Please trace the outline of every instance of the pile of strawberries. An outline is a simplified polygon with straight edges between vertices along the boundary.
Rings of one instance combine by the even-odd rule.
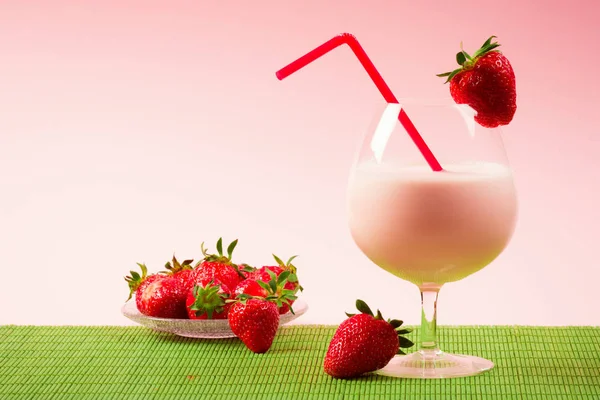
[[[165,265],[166,271],[148,275],[147,266],[138,263],[142,273],[130,271],[131,275],[125,277],[130,289],[129,301],[134,293],[137,309],[144,315],[163,318],[192,319],[227,319],[232,330],[246,345],[249,349],[257,353],[264,353],[270,348],[279,325],[279,315],[294,311],[292,305],[297,298],[296,293],[302,289],[298,281],[295,267],[292,263],[295,256],[284,262],[274,255],[277,264],[255,268],[247,264],[235,264],[232,260],[232,254],[238,242],[234,240],[227,248],[227,255],[223,253],[222,238],[217,241],[217,254],[209,254],[202,244],[203,259],[192,266],[193,260],[178,261],[175,256]]]

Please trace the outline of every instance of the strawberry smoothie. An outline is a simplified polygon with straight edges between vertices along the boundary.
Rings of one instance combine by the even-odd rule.
[[[352,235],[357,245],[375,264],[397,276],[421,286],[440,286],[444,283],[459,280],[481,269],[497,257],[506,246],[514,230],[517,211],[515,190],[510,169],[500,164],[488,163],[445,165],[443,172],[433,172],[426,166],[400,166],[391,164],[370,162],[358,165],[350,179],[349,192],[349,222]]]

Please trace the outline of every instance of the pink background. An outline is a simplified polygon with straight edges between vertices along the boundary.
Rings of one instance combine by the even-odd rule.
[[[305,299],[312,308],[298,323],[337,323],[358,297],[412,324],[420,321],[418,289],[374,267],[353,244],[345,222],[345,184],[357,144],[382,99],[348,49],[341,49],[281,83],[275,78],[274,71],[341,31],[354,32],[394,91],[401,97],[448,97],[448,89],[435,74],[451,69],[461,40],[471,52],[494,33],[517,73],[518,111],[512,124],[505,128],[506,147],[514,169],[520,204],[520,219],[511,245],[493,264],[463,281],[447,285],[440,294],[440,324],[600,324],[596,290],[600,277],[597,253],[600,239],[600,162],[598,53],[600,5],[592,1],[554,2],[410,1],[315,1],[64,2],[2,1],[0,7],[0,254],[2,263],[0,324],[129,324],[119,311],[128,293],[123,277],[139,261],[158,271],[174,252],[179,258],[198,257],[200,241],[240,238],[237,260],[257,264],[269,263],[271,251],[285,257],[297,253]]]

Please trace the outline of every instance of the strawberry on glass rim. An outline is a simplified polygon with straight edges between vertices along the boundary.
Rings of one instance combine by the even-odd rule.
[[[496,49],[501,45],[493,40],[497,36],[492,36],[472,55],[468,54],[461,46],[461,51],[456,54],[456,60],[460,67],[450,72],[440,74],[436,76],[447,78],[445,83],[450,83],[450,93],[456,104],[467,104],[476,111],[475,121],[484,127],[491,128],[509,124],[512,120],[516,111],[516,85],[514,71],[508,59]]]

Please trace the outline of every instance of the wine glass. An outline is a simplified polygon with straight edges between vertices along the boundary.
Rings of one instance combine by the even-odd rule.
[[[436,306],[439,290],[446,283],[460,280],[490,264],[506,247],[514,231],[517,213],[517,203],[512,174],[508,164],[499,128],[484,128],[475,121],[475,111],[467,105],[456,105],[451,99],[438,101],[403,99],[397,104],[387,104],[365,137],[351,172],[348,189],[348,214],[350,231],[357,246],[376,265],[396,276],[419,286],[422,303],[422,319],[420,333],[420,349],[412,354],[394,357],[378,374],[397,377],[438,378],[476,375],[493,367],[493,362],[478,357],[447,354],[439,349],[436,337]],[[437,172],[430,168],[398,118],[403,109],[410,119],[444,170]]]

